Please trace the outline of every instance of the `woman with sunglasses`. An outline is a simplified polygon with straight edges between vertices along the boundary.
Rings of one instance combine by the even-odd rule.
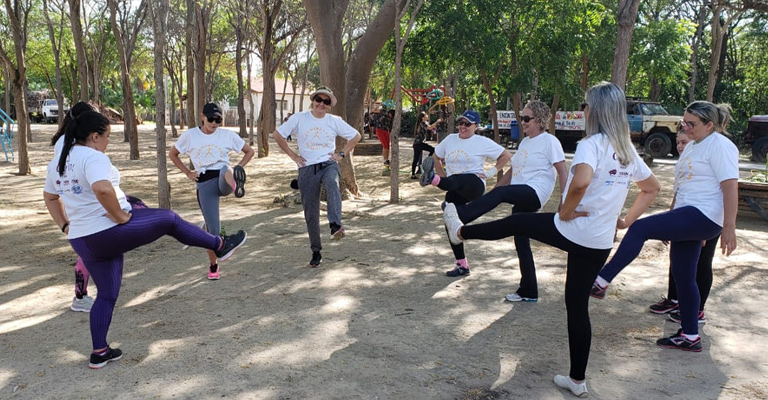
[[[433,185],[446,192],[445,202],[460,204],[465,204],[482,196],[485,191],[485,179],[494,175],[510,161],[512,154],[490,139],[476,134],[480,120],[479,112],[472,110],[467,110],[458,120],[459,133],[448,135],[436,148],[433,156],[424,160],[423,165],[424,171],[420,179],[421,186]],[[446,276],[453,277],[468,275],[470,270],[464,250],[463,243],[451,244],[455,259],[455,267],[446,272]],[[495,160],[495,165],[484,171],[484,165],[486,158]]]
[[[511,161],[511,167],[499,181],[494,189],[476,200],[464,205],[456,205],[458,214],[463,223],[469,223],[497,207],[500,203],[508,203],[513,205],[512,213],[536,212],[548,201],[554,189],[556,179],[559,184],[561,199],[564,192],[567,176],[564,153],[560,141],[546,131],[551,117],[550,108],[543,102],[535,100],[529,102],[521,112],[519,120],[525,135]],[[521,275],[519,287],[515,293],[506,295],[506,300],[514,302],[538,302],[538,291],[535,266],[529,238],[518,234],[514,239]]]
[[[411,179],[418,179],[417,170],[418,167],[418,173],[421,173],[421,167],[423,156],[423,151],[427,151],[430,157],[434,152],[434,147],[426,143],[427,138],[429,137],[430,133],[442,120],[438,118],[436,122],[432,124],[429,124],[429,116],[426,112],[422,111],[419,116],[419,121],[415,127],[413,147],[414,153],[413,155]]]
[[[220,197],[234,193],[237,198],[243,197],[245,193],[244,185],[246,178],[244,167],[256,153],[236,132],[221,128],[223,112],[216,103],[209,103],[204,105],[201,115],[201,125],[188,130],[181,135],[169,152],[169,157],[175,166],[186,175],[188,179],[196,183],[197,198],[205,223],[206,230],[213,235],[219,235],[221,231],[220,210]],[[216,253],[208,251],[209,266],[207,276],[209,280],[220,280],[220,272]],[[244,152],[243,158],[233,169],[230,165],[229,152]],[[190,170],[181,160],[180,154],[188,154],[195,171]]]
[[[623,91],[613,83],[603,82],[589,89],[586,94],[586,137],[579,142],[571,166],[562,205],[557,213],[519,213],[492,222],[464,226],[453,203],[446,204],[444,216],[450,240],[454,245],[468,239],[497,240],[511,236],[522,235],[568,252],[566,272],[565,297],[570,357],[570,371],[568,375],[555,375],[554,383],[580,397],[588,396],[585,374],[591,346],[591,325],[589,315],[589,301],[591,284],[610,253],[617,222],[629,225],[645,211],[659,191],[659,184],[654,175],[638,155],[631,142],[626,111],[626,98]],[[619,217],[632,181],[641,189],[633,205],[623,220]]]
[[[674,277],[678,295],[681,327],[674,335],[657,340],[656,344],[662,347],[697,352],[702,351],[701,339],[698,333],[700,294],[696,281],[697,264],[701,251],[703,241],[714,241],[719,234],[723,254],[729,255],[737,246],[735,228],[738,203],[738,148],[720,132],[726,133],[726,126],[731,120],[731,107],[724,104],[717,105],[706,101],[696,101],[687,106],[683,118],[684,128],[693,142],[686,146],[679,158],[676,173],[672,210],[641,219],[630,226],[614,256],[604,267],[594,282],[591,295],[601,300],[605,295],[608,285],[620,271],[635,259],[640,252],[646,240],[655,239],[670,242],[671,271]]]
[[[701,250],[698,261],[696,271],[696,282],[700,295],[698,322],[702,324],[706,323],[704,308],[710,292],[713,280],[713,271],[712,267],[714,255],[716,251],[719,234],[717,236],[705,242]],[[671,320],[679,323],[681,321],[676,283],[672,272],[670,263],[668,282],[668,291],[666,297],[662,296],[661,300],[655,303],[650,306],[650,312],[657,314],[668,314]],[[682,120],[677,129],[676,145],[678,154],[682,154],[687,144],[692,141],[685,130]],[[675,167],[675,177],[681,172],[682,163],[677,163]],[[673,209],[674,203],[669,208]]]
[[[273,133],[273,137],[278,145],[298,166],[298,188],[301,194],[302,205],[312,253],[309,267],[314,268],[318,267],[322,261],[322,248],[320,230],[320,202],[321,188],[325,188],[327,199],[327,215],[332,239],[339,240],[345,236],[345,231],[342,225],[342,202],[339,184],[340,172],[338,163],[352,151],[362,137],[357,131],[340,117],[329,113],[331,108],[338,102],[332,91],[325,87],[320,87],[309,95],[313,102],[311,110],[294,114],[289,120],[278,127]],[[286,138],[290,135],[295,135],[298,147],[298,154],[288,145]],[[346,142],[337,153],[336,137],[344,138]]]
[[[120,174],[105,153],[110,141],[111,129],[107,118],[96,111],[85,111],[71,121],[67,128],[61,153],[48,164],[43,196],[45,204],[53,220],[67,236],[72,247],[83,260],[98,289],[98,294],[90,313],[90,328],[93,347],[89,367],[93,369],[101,368],[109,362],[119,360],[122,356],[121,349],[112,349],[108,346],[107,335],[120,289],[123,272],[124,253],[154,241],[167,234],[188,245],[210,249],[223,260],[230,258],[245,241],[247,236],[244,230],[227,237],[212,235],[185,221],[172,211],[164,209],[132,208],[120,186]]]

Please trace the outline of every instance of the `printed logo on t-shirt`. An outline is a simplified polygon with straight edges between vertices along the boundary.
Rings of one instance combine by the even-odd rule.
[[[330,134],[323,129],[319,127],[313,127],[308,130],[305,137],[304,146],[308,151],[315,151],[324,149],[329,147],[329,144],[333,144],[334,136]]]
[[[221,147],[215,144],[207,144],[200,146],[202,147],[192,150],[189,154],[190,158],[194,160],[196,165],[205,166],[215,165],[222,157],[227,155],[227,152]]]
[[[676,167],[677,173],[675,177],[675,181],[674,192],[676,193],[685,183],[693,178],[693,171],[692,161],[690,156],[685,156],[687,157],[678,160],[677,169]]]
[[[520,175],[525,170],[525,166],[527,162],[529,155],[528,149],[523,149],[517,151],[512,161],[512,170],[511,177],[515,177]]]
[[[72,193],[77,194],[81,194],[83,191],[83,187],[79,185],[73,185],[71,189]]]
[[[446,168],[450,175],[466,173],[470,164],[471,160],[470,156],[467,152],[462,149],[451,150],[446,156],[445,159]]]

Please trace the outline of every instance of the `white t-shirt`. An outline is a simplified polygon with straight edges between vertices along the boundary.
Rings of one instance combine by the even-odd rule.
[[[125,193],[119,188],[120,176],[118,170],[112,165],[108,156],[101,152],[86,146],[74,145],[70,151],[67,161],[64,175],[60,177],[57,171],[58,161],[58,155],[48,164],[47,174],[44,191],[51,194],[56,194],[61,197],[70,223],[68,237],[70,239],[87,236],[110,228],[117,225],[105,216],[106,211],[96,197],[92,189],[93,183],[104,180],[110,181],[114,187],[121,209],[127,212],[132,209],[126,198]]]
[[[322,118],[317,118],[309,111],[294,114],[284,123],[277,128],[278,133],[285,138],[292,134],[297,139],[299,154],[306,161],[306,165],[312,165],[322,163],[331,159],[331,155],[335,150],[335,137],[339,136],[347,140],[353,139],[359,133],[340,117],[332,114],[327,114]]]
[[[512,174],[510,185],[527,185],[534,189],[543,207],[551,196],[555,186],[557,174],[554,164],[565,160],[564,153],[560,142],[554,135],[544,132],[534,138],[526,137],[521,141],[516,152],[511,159]]]
[[[554,217],[555,226],[562,235],[571,241],[585,247],[595,249],[610,249],[613,244],[617,220],[625,202],[631,183],[647,179],[653,174],[633,148],[634,162],[626,166],[620,164],[607,135],[598,133],[587,137],[579,142],[572,163],[563,199],[564,200],[578,164],[588,164],[593,170],[593,177],[580,204],[576,207],[576,211],[589,212],[590,216],[578,217],[569,221],[561,221],[557,213]]]
[[[731,179],[738,179],[739,175],[738,164],[739,153],[737,147],[727,138],[715,131],[699,142],[692,141],[686,145],[679,159],[675,169],[675,190],[676,194],[675,207],[693,206],[699,210],[712,221],[722,227],[724,218],[723,192],[719,183]]]
[[[208,170],[220,170],[225,167],[229,166],[229,152],[240,152],[246,143],[234,132],[228,129],[218,128],[211,134],[206,134],[201,131],[199,127],[195,127],[184,132],[179,138],[175,144],[175,148],[182,154],[188,155],[198,174],[202,174]]]
[[[490,139],[479,135],[475,134],[465,139],[460,138],[458,134],[451,134],[438,144],[434,153],[438,157],[445,160],[445,169],[448,176],[459,174],[478,174],[484,172],[484,167],[485,159],[488,158],[495,160],[502,154],[504,148]]]

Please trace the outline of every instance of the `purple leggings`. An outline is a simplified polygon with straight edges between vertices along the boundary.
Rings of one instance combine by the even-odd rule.
[[[107,347],[107,333],[111,322],[113,311],[121,287],[124,253],[131,250],[150,243],[165,235],[169,235],[186,245],[216,250],[221,244],[220,238],[204,231],[195,225],[185,221],[171,210],[146,208],[132,211],[132,217],[128,222],[91,235],[70,240],[71,245],[75,251],[84,261],[99,292],[90,313],[90,325],[93,349],[101,349]]]

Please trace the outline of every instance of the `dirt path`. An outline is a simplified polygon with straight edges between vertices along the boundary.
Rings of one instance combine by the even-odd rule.
[[[452,265],[439,207],[443,194],[409,179],[410,142],[402,140],[401,205],[389,205],[388,178],[380,177],[380,157],[355,157],[357,177],[367,197],[343,203],[347,237],[336,244],[324,237],[324,262],[318,270],[305,267],[311,256],[300,206],[284,208],[272,202],[276,196],[292,192],[288,187],[296,168],[274,145],[272,156],[249,163],[246,198],[222,201],[222,219],[227,230],[247,229],[250,240],[232,261],[223,264],[221,281],[206,280],[206,255],[167,238],[126,255],[124,279],[108,340],[125,351],[124,359],[96,372],[86,368],[90,345],[87,314],[68,311],[73,294],[73,252],[46,212],[41,196],[45,168],[52,150],[45,142],[53,126],[34,126],[36,142],[30,145],[33,176],[16,176],[18,165],[0,162],[0,247],[4,261],[0,266],[0,399],[180,398],[291,399],[553,399],[572,397],[552,384],[552,375],[568,372],[568,357],[563,296],[565,253],[533,242],[541,299],[535,304],[505,304],[503,296],[516,290],[519,274],[512,240],[467,245],[473,274],[461,280],[443,276]],[[767,276],[768,225],[760,219],[738,219],[739,249],[730,257],[715,256],[714,283],[702,332],[705,351],[697,355],[655,347],[654,340],[677,329],[675,324],[646,311],[666,290],[667,249],[659,243],[649,243],[635,262],[615,282],[604,301],[592,301],[593,345],[587,377],[593,399],[768,399],[768,297],[764,296]],[[151,126],[142,126],[140,161],[127,161],[127,144],[114,141],[108,152],[122,173],[124,191],[156,205],[156,159]],[[174,210],[194,222],[201,220],[191,184],[169,164]],[[660,165],[654,170],[666,188],[654,204],[653,213],[668,208],[673,165]],[[491,217],[509,213],[508,207],[499,207]]]

